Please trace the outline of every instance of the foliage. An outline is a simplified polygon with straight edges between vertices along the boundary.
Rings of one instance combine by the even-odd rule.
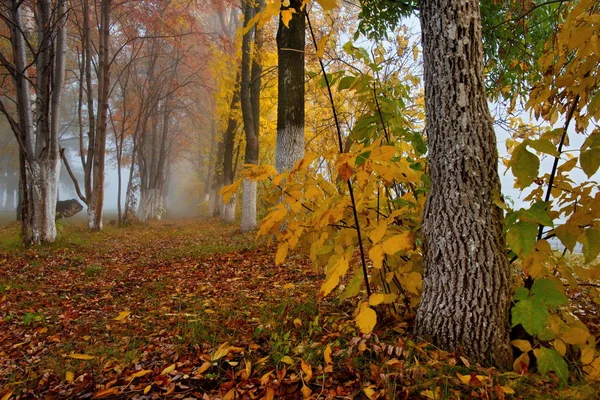
[[[405,303],[404,316],[418,303],[421,280],[419,228],[423,202],[427,192],[427,180],[424,156],[426,147],[418,125],[407,123],[414,109],[407,99],[418,89],[395,79],[384,81],[377,79],[384,58],[379,47],[372,53],[349,44],[343,49],[369,69],[353,75],[337,71],[327,77],[336,94],[350,92],[347,98],[361,105],[355,108],[361,111],[351,129],[342,153],[332,150],[318,154],[309,154],[290,171],[276,177],[268,165],[248,170],[243,174],[257,180],[269,178],[275,192],[270,200],[274,206],[261,225],[259,234],[277,238],[276,264],[283,263],[292,250],[305,251],[316,266],[325,270],[325,280],[319,293],[324,296],[337,291],[342,299],[358,296],[365,281],[368,299],[359,301],[355,313],[355,323],[365,335],[373,330],[382,314],[373,312],[379,304],[388,303],[398,312],[398,300]],[[504,161],[516,178],[515,187],[529,191],[525,199],[531,206],[512,211],[499,197],[497,203],[506,210],[507,251],[527,278],[525,287],[517,286],[511,323],[513,327],[521,326],[534,338],[525,346],[519,338],[512,344],[524,352],[515,361],[515,370],[522,373],[530,367],[530,355],[535,355],[539,372],[553,371],[564,384],[568,379],[567,361],[578,363],[589,381],[599,379],[595,336],[568,310],[565,288],[572,290],[598,276],[597,258],[600,251],[598,224],[600,194],[595,181],[579,181],[568,173],[578,166],[591,178],[598,169],[598,82],[599,61],[596,41],[598,6],[589,0],[570,4],[563,12],[564,22],[557,33],[536,53],[541,74],[528,77],[535,83],[527,104],[536,117],[544,117],[551,127],[538,129],[515,118],[511,120],[512,138],[506,142],[511,156]],[[577,132],[588,132],[578,157],[563,152],[571,119],[575,120]],[[570,262],[565,255],[579,243],[582,247],[584,264]],[[556,165],[544,175],[539,174],[542,157],[555,157]],[[361,240],[368,250],[368,269],[360,269]],[[567,249],[561,254],[556,252],[549,241],[556,236]],[[513,93],[515,100],[523,88],[511,87],[505,94]],[[561,116],[566,126],[552,129]],[[353,195],[343,187],[348,181],[354,189]],[[223,193],[234,193],[239,181]],[[358,227],[352,217],[354,210],[358,215]]]

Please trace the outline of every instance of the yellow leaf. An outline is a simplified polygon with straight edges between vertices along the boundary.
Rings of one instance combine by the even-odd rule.
[[[381,222],[371,231],[369,232],[368,236],[374,245],[375,244],[381,240],[385,234],[387,230],[387,223],[385,222]]]
[[[384,294],[380,293],[373,293],[369,298],[369,305],[374,306],[376,306],[380,304],[384,301]]]
[[[462,383],[468,385],[470,384],[471,380],[471,375],[462,375],[457,373],[457,376]]]
[[[91,360],[95,358],[95,357],[90,355],[84,354],[72,353],[74,354],[70,354],[67,356],[74,359],[83,360]]]
[[[333,362],[332,357],[332,350],[330,345],[327,345],[326,349],[324,351],[324,359],[326,363],[326,364],[330,364]]]
[[[339,280],[339,275],[335,274],[334,274],[328,278],[321,287],[320,292],[321,296],[326,296],[339,284],[340,278]]]
[[[292,358],[288,356],[285,356],[281,358],[280,361],[289,365],[293,365],[295,363],[293,359]]]
[[[128,311],[121,311],[118,316],[114,318],[113,319],[113,320],[121,322],[125,322],[126,318],[132,313]]]
[[[578,327],[572,327],[559,337],[565,342],[569,344],[576,345],[581,344],[579,345],[585,344],[590,336],[589,332],[582,328]]]
[[[414,61],[417,61],[418,59],[419,54],[419,50],[418,46],[413,46],[412,51]]]
[[[313,375],[311,366],[303,360],[301,360],[301,369],[304,375],[304,380],[307,382],[311,380]]]
[[[231,346],[229,346],[228,342],[225,342],[218,348],[212,356],[211,359],[213,361],[219,360],[221,358],[227,355],[229,351]]]
[[[198,374],[202,374],[208,370],[211,366],[211,363],[207,361],[205,361],[202,365],[196,372]]]
[[[115,387],[110,387],[112,388],[107,388],[94,393],[93,398],[102,398],[111,396],[115,395],[119,393],[119,388]]]
[[[382,269],[383,265],[384,254],[382,245],[377,245],[372,247],[369,251],[369,257],[373,263],[373,266],[378,269]]]
[[[148,374],[149,373],[154,372],[151,370],[141,370],[137,372],[133,374],[132,374],[130,378],[133,379],[140,377],[141,377]]]
[[[415,294],[419,294],[422,287],[422,277],[420,273],[416,272],[412,272],[409,274],[403,274],[399,276],[399,279],[406,290],[410,292]]]
[[[282,10],[281,13],[281,17],[282,21],[285,26],[285,27],[289,28],[289,23],[293,17],[293,13],[294,13],[293,9],[288,9],[286,10]]]
[[[302,394],[304,399],[308,399],[311,397],[312,391],[307,385],[303,385],[302,389],[301,390]]]
[[[413,236],[411,231],[404,231],[402,234],[396,235],[392,237],[387,240],[382,244],[384,252],[389,255],[393,255],[400,251],[410,250],[413,246]]]
[[[151,390],[152,386],[152,384],[148,385],[144,388],[143,393],[146,394]]]
[[[316,54],[319,59],[322,59],[324,54],[326,44],[328,39],[329,39],[329,35],[325,35],[318,41],[317,45],[317,49]]]
[[[233,388],[229,390],[223,398],[223,400],[231,400],[235,399],[236,392],[235,388]]]
[[[521,351],[525,353],[531,350],[531,344],[529,341],[525,340],[513,340],[511,343],[512,345],[516,347]]]
[[[65,375],[65,380],[70,383],[73,382],[75,377],[73,372],[71,371],[67,371]]]
[[[367,302],[361,302],[359,307],[359,311],[355,319],[357,325],[362,333],[367,334],[371,333],[375,326],[377,321],[377,316],[374,310],[369,307]]]
[[[299,318],[295,318],[297,319],[294,319],[293,323],[296,328],[300,328],[302,326],[302,322]]]
[[[593,360],[593,358],[595,354],[594,346],[592,345],[593,346],[586,347],[581,350],[581,355],[580,360],[583,365],[590,364]]]
[[[284,242],[278,246],[278,248],[275,259],[275,264],[277,265],[281,265],[285,260],[287,256],[289,246],[287,242]]]
[[[283,284],[283,289],[286,290],[292,290],[296,288],[296,285],[292,283],[288,283],[284,285]]]
[[[521,373],[525,368],[525,370],[528,368],[530,360],[528,353],[522,353],[513,363],[513,370],[518,373]]]
[[[177,365],[173,364],[167,367],[162,370],[161,375],[166,375],[171,373],[171,372],[175,371],[176,366]]]
[[[375,399],[377,398],[375,390],[374,391],[373,386],[370,386],[363,388],[363,392],[364,392],[368,399]]]
[[[515,394],[515,390],[508,386],[501,386],[502,391],[506,394],[512,395]]]
[[[12,395],[14,391],[15,390],[11,390],[5,394],[0,400],[8,400]]]
[[[564,356],[566,353],[567,349],[565,344],[562,340],[558,339],[555,339],[553,343],[553,345],[556,351],[562,356]]]
[[[324,11],[328,11],[333,9],[337,7],[336,1],[334,0],[318,0],[316,1],[320,4]]]

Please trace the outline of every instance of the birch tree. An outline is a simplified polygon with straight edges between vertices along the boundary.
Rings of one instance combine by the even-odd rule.
[[[60,120],[60,111],[65,73],[65,59],[67,28],[67,0],[52,1],[48,0],[40,0],[30,3],[13,0],[9,0],[0,7],[1,19],[9,27],[12,55],[0,55],[0,65],[8,71],[14,85],[14,110],[10,109],[5,97],[0,98],[0,110],[7,118],[19,146],[20,199],[23,241],[28,244],[38,244],[44,242],[53,242],[56,238],[55,214],[60,166],[60,154],[58,140]],[[32,71],[35,66],[35,75]]]

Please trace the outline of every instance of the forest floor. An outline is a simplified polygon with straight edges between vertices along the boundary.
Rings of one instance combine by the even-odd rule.
[[[294,255],[280,267],[274,264],[275,248],[216,220],[163,221],[124,228],[109,226],[101,233],[89,233],[81,223],[63,223],[59,240],[54,244],[28,250],[20,245],[17,224],[0,226],[0,399],[53,398],[160,398],[247,399],[270,398],[362,398],[417,399],[472,398],[493,399],[516,398],[600,398],[600,386],[587,384],[572,371],[568,386],[561,386],[554,375],[542,376],[536,373],[519,374],[471,365],[467,359],[412,340],[410,334],[411,321],[384,321],[371,336],[360,335],[351,319],[355,304],[317,296],[322,276],[304,257]]]

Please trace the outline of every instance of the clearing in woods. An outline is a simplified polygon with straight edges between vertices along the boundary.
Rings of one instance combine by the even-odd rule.
[[[274,264],[275,247],[214,220],[160,222],[123,228],[108,226],[102,233],[91,233],[80,223],[65,223],[56,244],[28,249],[21,247],[17,224],[0,226],[0,399],[19,398],[243,398],[474,398],[497,399],[517,397],[598,398],[598,387],[574,380],[561,388],[555,375],[515,374],[471,365],[466,359],[415,341],[410,334],[413,321],[380,321],[373,335],[360,335],[352,320],[353,302],[317,297],[322,275],[302,256],[294,255],[280,267]],[[573,307],[586,310],[591,331],[598,332],[597,317],[585,292],[578,292]]]

